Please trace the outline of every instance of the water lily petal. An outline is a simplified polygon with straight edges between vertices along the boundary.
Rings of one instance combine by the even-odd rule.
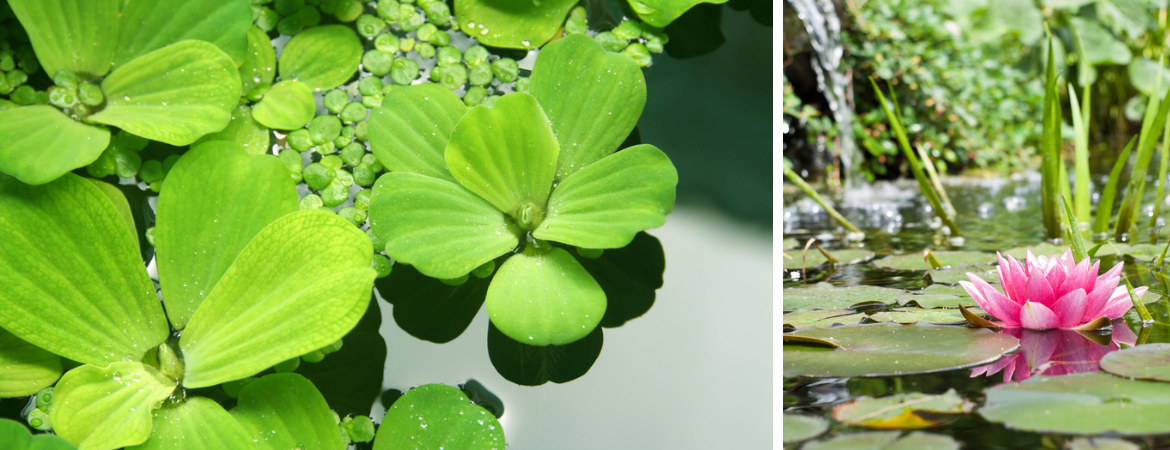
[[[1082,324],[1081,318],[1083,317],[1085,308],[1087,304],[1087,295],[1083,289],[1077,289],[1062,296],[1052,305],[1052,310],[1060,320],[1060,328],[1071,328]]]
[[[1014,279],[1012,276],[1012,272],[1006,261],[998,251],[997,253],[997,263],[998,261],[997,269],[998,277],[1001,284],[1004,288],[1006,294],[1010,297],[1012,293],[1008,290],[1008,286],[1014,285]]]
[[[1089,292],[1087,300],[1087,305],[1081,320],[1082,323],[1086,323],[1101,316],[1101,312],[1104,310],[1117,286],[1119,279],[1117,276],[1109,277],[1104,277],[1099,278],[1093,291]]]
[[[1048,307],[1043,304],[1031,301],[1027,301],[1022,307],[1020,313],[1020,320],[1021,326],[1028,329],[1043,330],[1058,328],[1060,323],[1058,317]]]
[[[1029,278],[1026,289],[1027,289],[1026,300],[1032,302],[1042,304],[1046,306],[1051,305],[1056,299],[1055,294],[1042,268],[1036,265],[1030,267]]]
[[[1004,285],[1005,294],[1016,303],[1022,305],[1027,299],[1027,287],[1029,279],[1026,271],[1024,265],[1014,258],[1009,256],[1008,263],[1008,268],[1011,273],[1012,285]]]
[[[1087,292],[1091,293],[1094,289],[1095,285],[1099,278],[1098,275],[1099,273],[1100,261],[1095,261],[1092,265],[1087,271],[1085,281],[1084,279],[1083,289]]]
[[[1121,317],[1133,307],[1133,303],[1129,296],[1125,286],[1118,286],[1111,297],[1104,309],[1099,315],[1107,317],[1111,319],[1116,319]],[[1134,288],[1134,295],[1139,299],[1149,288],[1145,286]]]
[[[1019,327],[1019,305],[1000,293],[993,287],[985,281],[972,274],[967,274],[972,283],[959,282],[969,294],[976,290],[977,295],[971,295],[981,307],[994,318],[1001,321],[1005,327]]]
[[[1083,289],[1089,270],[1089,259],[1085,259],[1070,268],[1068,276],[1056,291],[1066,293],[1079,289]],[[1087,293],[1091,290],[1083,290]]]

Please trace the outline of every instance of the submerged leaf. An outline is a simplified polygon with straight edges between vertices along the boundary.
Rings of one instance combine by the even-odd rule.
[[[152,367],[136,362],[115,362],[104,368],[88,365],[84,365],[67,372],[56,386],[50,416],[50,421],[56,433],[83,449],[104,450],[143,443],[151,435],[152,427],[151,412],[156,404],[168,398],[176,387],[175,381],[167,377]]]
[[[46,105],[31,105],[0,111],[0,141],[5,143],[0,149],[0,172],[7,173],[28,184],[43,184],[54,180],[74,169],[88,165],[99,157],[110,141],[110,133],[106,128],[82,123],[72,119],[54,107]]]
[[[586,337],[566,345],[531,346],[517,341],[503,334],[494,324],[489,323],[487,338],[488,355],[494,368],[504,379],[522,386],[539,386],[550,381],[556,383],[566,383],[581,377],[587,373],[600,355],[604,342],[604,333],[601,327],[596,328]]]

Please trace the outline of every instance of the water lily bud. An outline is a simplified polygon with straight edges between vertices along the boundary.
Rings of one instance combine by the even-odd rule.
[[[308,151],[313,145],[310,133],[307,129],[298,129],[291,132],[287,135],[286,140],[291,148],[300,152]]]
[[[339,114],[345,106],[349,99],[347,94],[343,90],[337,89],[333,89],[326,93],[323,98],[323,105],[326,109],[335,114]]]
[[[51,403],[52,405],[54,387],[48,387],[42,389],[36,393],[35,400],[36,408],[46,412],[50,411]]]
[[[364,6],[362,2],[358,0],[342,0],[333,8],[333,14],[340,22],[347,23],[355,21],[362,13],[364,9]]]
[[[415,7],[405,2],[402,3],[399,9],[398,20],[399,27],[406,32],[414,31],[420,29],[424,23],[424,19]]]
[[[601,44],[604,49],[611,52],[619,52],[628,45],[628,41],[620,38],[611,32],[607,31],[603,31],[594,36],[594,39]]]
[[[330,115],[321,115],[313,118],[308,125],[308,129],[313,143],[319,145],[332,141],[340,135],[342,124],[338,117]]]
[[[302,181],[303,177],[302,173],[303,167],[302,155],[294,149],[285,149],[279,152],[278,157],[290,174],[290,177],[293,179],[294,183],[299,183]]]
[[[398,51],[401,44],[400,39],[395,35],[391,33],[384,33],[377,36],[374,41],[375,48],[381,51],[392,54],[392,55]]]
[[[368,39],[372,39],[386,30],[387,26],[385,21],[375,16],[368,14],[363,14],[356,20],[356,27],[359,35]]]
[[[309,194],[300,200],[298,205],[298,209],[302,210],[311,209],[316,209],[321,208],[324,204],[320,196],[313,194]]]
[[[34,408],[29,414],[26,420],[31,428],[41,431],[47,431],[51,429],[51,425],[49,419],[49,415],[44,411],[38,408]]]
[[[640,43],[631,43],[624,51],[620,52],[630,57],[642,67],[648,67],[651,63],[651,56],[647,47]]]
[[[464,103],[470,107],[473,107],[481,104],[488,95],[487,89],[481,86],[473,86],[467,90],[463,98]]]
[[[400,4],[394,0],[378,0],[376,7],[376,12],[378,16],[390,23],[394,23],[398,21]]]
[[[518,77],[519,69],[518,63],[514,60],[510,58],[502,58],[492,62],[492,71],[496,78],[505,83],[516,81]]]
[[[394,60],[390,74],[392,80],[399,85],[408,85],[418,78],[420,69],[418,63],[413,60],[405,58],[399,58]]]
[[[315,190],[322,190],[329,186],[335,175],[334,171],[319,163],[311,163],[302,170],[304,182],[311,188]]]
[[[340,114],[340,118],[346,123],[349,124],[364,121],[368,114],[368,108],[359,102],[352,102],[347,104]]]
[[[295,371],[299,367],[300,363],[300,357],[295,357],[277,364],[273,367],[276,372],[281,373],[285,373]]]
[[[478,278],[482,279],[486,278],[492,274],[495,268],[495,264],[494,261],[489,261],[472,270],[472,274]]]
[[[375,48],[368,51],[362,56],[362,67],[367,71],[379,77],[385,76],[392,70],[393,64],[396,60],[392,54]]]

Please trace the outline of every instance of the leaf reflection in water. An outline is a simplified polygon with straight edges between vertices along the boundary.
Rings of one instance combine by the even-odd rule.
[[[1018,328],[1005,328],[1003,332],[1018,338],[1021,342],[1020,350],[991,364],[972,369],[972,377],[990,376],[1003,371],[1004,382],[1021,381],[1036,375],[1052,376],[1099,371],[1099,361],[1105,354],[1120,349],[1119,344],[1125,344],[1132,347],[1136,344],[1137,336],[1121,319],[1114,321],[1112,334],[1106,335],[1063,329],[1057,329],[1041,331]]]

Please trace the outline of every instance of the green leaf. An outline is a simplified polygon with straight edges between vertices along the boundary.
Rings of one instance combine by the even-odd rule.
[[[337,426],[327,403],[311,382],[298,374],[290,373],[279,373],[265,376],[246,385],[240,390],[238,404],[230,412],[252,437],[253,441],[262,443],[263,448],[278,450],[297,448],[307,449],[338,450],[345,448]]]
[[[873,286],[861,286],[835,287],[828,283],[819,283],[811,287],[799,288],[788,288],[783,291],[783,298],[782,307],[785,312],[800,309],[844,309],[867,303],[892,303],[909,294],[902,290]]]
[[[949,436],[931,433],[919,432],[912,432],[900,438],[898,431],[886,431],[882,432],[867,432],[838,435],[830,439],[805,443],[802,450],[956,450],[960,449],[960,443]]]
[[[373,445],[373,450],[390,450],[408,448],[495,449],[504,450],[505,442],[503,428],[493,415],[483,408],[470,402],[466,395],[454,387],[437,384],[427,384],[410,390],[397,400],[387,411]]]
[[[195,146],[180,158],[167,176],[167,187],[159,195],[155,233],[159,279],[165,298],[165,305],[172,327],[183,330],[192,316],[247,244],[265,227],[283,215],[297,210],[298,198],[295,185],[281,162],[272,155],[249,155],[239,146],[225,141],[215,141]]]
[[[522,343],[535,346],[568,344],[586,336],[595,328],[605,314],[606,297],[598,284],[580,264],[566,250],[559,248],[536,249],[534,245],[527,245],[523,252],[512,256],[502,264],[489,287],[485,302],[490,319],[505,335]]]
[[[1170,87],[1170,70],[1157,62],[1143,57],[1132,59],[1127,68],[1127,72],[1132,86],[1142,93],[1148,96],[1153,95],[1159,97],[1163,96]],[[1159,74],[1161,77],[1161,83],[1159,88],[1158,80]],[[1155,93],[1155,87],[1159,89]]]
[[[784,443],[798,442],[815,437],[827,431],[829,424],[825,419],[815,416],[800,414],[783,413],[783,435],[782,439]]]
[[[465,331],[482,308],[490,280],[472,276],[465,282],[456,286],[445,283],[441,280],[423,275],[413,265],[397,264],[389,276],[375,280],[375,285],[384,300],[392,304],[395,323],[404,331],[416,338],[437,343],[451,342]]]
[[[0,328],[0,367],[5,368],[0,373],[0,398],[17,397],[32,395],[41,389],[50,386],[61,376],[62,370],[61,360],[58,356],[26,342]]]
[[[153,416],[154,429],[149,439],[140,445],[126,448],[129,450],[159,450],[166,449],[199,450],[222,450],[251,449],[255,448],[252,437],[236,419],[214,401],[204,397],[191,397],[180,403],[169,403],[154,411]]]
[[[121,2],[117,0],[97,0],[87,1],[65,0],[9,0],[9,4],[27,33],[39,61],[46,73],[51,77],[61,70],[67,70],[97,78],[106,74],[111,68],[118,31],[117,22]]]
[[[800,249],[788,252],[792,259],[784,259],[784,269],[792,269],[813,268],[829,262],[827,258],[819,251],[815,248],[810,248],[807,253],[803,253]],[[841,249],[828,251],[832,256],[839,261],[837,264],[847,264],[862,263],[873,259],[875,255],[873,251],[858,249]]]
[[[293,130],[303,128],[314,117],[316,110],[315,102],[312,91],[305,84],[295,81],[283,81],[274,85],[252,109],[253,116],[256,121],[269,128],[281,130]]]
[[[1153,343],[1108,353],[1101,359],[1100,364],[1102,370],[1120,376],[1131,378],[1161,381],[1170,381],[1170,360],[1168,360],[1170,344],[1162,343]]]
[[[315,91],[332,89],[350,80],[359,67],[362,55],[362,45],[353,29],[342,25],[326,25],[313,27],[297,34],[286,44],[279,57],[279,70],[281,79],[299,81]]]
[[[107,100],[106,108],[88,117],[90,121],[115,126],[139,136],[177,146],[188,145],[203,135],[223,129],[231,118],[230,112],[238,103],[240,87],[238,73],[229,57],[213,45],[202,41],[183,41],[145,54],[120,67],[103,80],[101,86]]]
[[[114,362],[105,368],[89,365],[83,365],[66,373],[54,389],[54,399],[50,413],[50,422],[57,434],[84,449],[102,450],[140,444],[147,440],[152,430],[152,411],[156,404],[168,398],[176,388],[176,382],[152,367],[136,362]]]
[[[388,171],[410,172],[454,182],[454,178],[448,170],[444,155],[452,131],[468,109],[461,99],[451,91],[433,83],[427,83],[397,88],[384,98],[381,107],[374,109],[369,119],[370,149]]]
[[[995,254],[971,251],[940,251],[932,253],[943,266],[942,270],[953,267],[986,265],[995,262]],[[929,266],[921,252],[900,255],[893,255],[878,259],[872,262],[873,266],[904,270],[922,270],[935,269]],[[1062,247],[1061,254],[1068,247]]]
[[[558,144],[546,116],[535,98],[525,93],[514,93],[502,97],[496,101],[493,107],[479,106],[471,109],[456,126],[445,151],[446,163],[455,179],[466,188],[487,200],[500,210],[518,217],[518,209],[530,204],[544,206],[550,193],[556,166]]]
[[[728,0],[699,1],[693,0],[630,0],[629,5],[641,19],[647,23],[656,27],[664,28],[692,7],[700,3],[705,3],[722,4]]]
[[[504,379],[522,386],[538,386],[551,381],[555,383],[566,383],[585,375],[595,363],[601,352],[604,342],[604,332],[600,326],[583,338],[565,345],[554,345],[536,346],[524,344],[506,336],[496,327],[489,322],[487,337],[488,354],[494,368]]]
[[[1095,65],[1107,64],[1122,65],[1129,64],[1132,58],[1130,50],[1124,43],[1113,36],[1096,21],[1087,20],[1076,17],[1071,17],[1070,21],[1080,34],[1084,47],[1084,54],[1088,63]]]
[[[194,314],[180,340],[186,368],[184,387],[195,388],[209,386],[253,375],[280,362],[323,347],[340,339],[356,325],[367,307],[375,272],[370,266],[372,247],[368,237],[346,220],[334,214],[316,210],[302,210],[285,215],[262,230],[249,242]],[[244,334],[239,330],[254,330]]]
[[[1163,419],[1170,411],[1170,384],[1152,381],[1131,380],[1097,372],[1058,376],[1035,376],[1021,382],[1003,384],[985,390],[986,403],[978,412],[984,419],[996,423],[1003,423],[1014,429],[1050,433],[1087,435],[1098,435],[1107,433],[1125,435],[1170,434],[1170,423]]]
[[[141,242],[138,239],[138,232],[134,218],[134,214],[129,205],[129,203],[122,191],[113,185],[96,179],[87,178],[86,180],[91,182],[103,192],[109,199],[118,211],[122,218],[127,224],[128,228],[135,240],[135,248],[140,249]]]
[[[244,94],[262,84],[271,84],[275,76],[276,64],[275,50],[269,38],[265,32],[256,26],[252,26],[247,29],[247,50],[242,64],[238,69],[242,84],[241,92]]]
[[[143,267],[137,248],[124,220],[108,197],[90,182],[70,173],[51,184],[29,187],[12,181],[0,187],[0,250],[0,323],[0,327],[28,342],[53,353],[79,362],[105,366],[113,361],[140,360],[148,349],[154,348],[168,336],[169,330],[152,283]]]
[[[51,434],[43,434],[31,435],[28,429],[22,424],[13,420],[0,418],[0,448],[8,450],[76,450],[75,446],[62,438]]]
[[[899,393],[888,396],[876,398],[865,396],[858,397],[846,403],[833,407],[833,418],[840,422],[849,425],[883,429],[912,429],[934,427],[952,419],[957,415],[970,413],[975,405],[962,397],[952,388],[941,394],[934,395],[917,392]]]
[[[455,5],[455,14],[460,29],[478,40],[482,44],[495,47],[523,49],[532,49],[544,45],[564,23],[568,13],[577,2],[570,0],[552,0],[532,3],[503,0],[456,0]]]
[[[547,45],[540,53],[533,69],[531,92],[537,99],[551,123],[560,145],[556,177],[558,181],[614,152],[633,130],[643,110],[646,100],[645,80],[639,67],[632,59],[624,55],[606,52],[596,41],[584,35],[571,35]]]
[[[352,415],[370,415],[373,404],[382,391],[387,349],[386,341],[379,332],[382,317],[377,299],[371,295],[365,313],[355,328],[345,335],[341,349],[335,352],[327,354],[321,363],[302,361],[296,371],[314,384],[333,410],[341,416]],[[394,273],[398,272],[402,267],[396,267]]]
[[[160,0],[134,0],[126,3],[121,13],[120,26],[113,64],[120,66],[150,52],[184,40],[200,40],[213,44],[225,53],[238,66],[244,62],[247,43],[246,33],[252,22],[252,12],[248,0],[190,0],[182,1]]]
[[[5,142],[0,148],[0,172],[11,175],[28,184],[41,184],[49,182],[74,169],[88,165],[98,158],[109,143],[111,133],[103,127],[84,124],[70,118],[52,106],[44,105],[31,105],[0,111],[0,141]]]
[[[678,175],[669,158],[661,151],[651,145],[638,145],[609,156],[565,178],[553,191],[548,201],[548,209],[545,219],[533,233],[534,237],[592,249],[617,248],[627,245],[639,231],[659,227],[665,223],[665,216],[673,209]]]
[[[387,242],[385,249],[388,255],[398,261],[415,266],[422,274],[437,278],[455,278],[466,274],[477,267],[514,249],[519,243],[516,233],[510,228],[506,216],[488,202],[455,183],[412,173],[393,172],[378,178],[370,202],[370,227],[376,234]]]
[[[787,326],[791,326],[798,329],[808,326],[828,327],[836,324],[858,324],[863,319],[869,316],[850,310],[806,310],[802,309],[783,314],[783,325]]]
[[[270,144],[271,140],[270,131],[253,118],[251,107],[241,104],[232,111],[231,119],[226,128],[216,133],[205,135],[196,141],[195,145],[215,140],[229,141],[241,145],[249,154],[256,155],[268,154],[271,150]]]

